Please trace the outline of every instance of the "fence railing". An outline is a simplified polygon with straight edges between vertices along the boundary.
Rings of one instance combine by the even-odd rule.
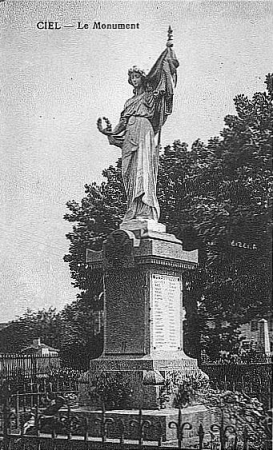
[[[273,388],[272,381],[272,363],[266,362],[261,363],[235,364],[210,363],[201,365],[201,369],[208,374],[212,386],[217,389],[243,392],[252,397],[258,398],[264,405],[266,409],[272,408],[272,392]]]
[[[69,449],[81,450],[86,449],[125,449],[155,449],[159,447],[163,450],[169,448],[164,441],[164,431],[160,422],[156,423],[145,419],[145,414],[140,410],[138,418],[131,419],[130,430],[134,431],[134,440],[128,438],[128,424],[121,419],[115,420],[104,410],[96,413],[96,437],[93,431],[94,424],[86,417],[80,417],[68,406],[58,414],[58,418],[52,415],[50,424],[49,419],[43,416],[44,399],[48,392],[62,394],[77,393],[79,383],[78,379],[72,380],[65,377],[55,379],[54,384],[46,378],[30,375],[26,376],[19,389],[10,393],[9,404],[4,405],[3,413],[0,417],[0,449],[11,450],[37,450],[50,449],[54,450]],[[233,450],[272,449],[271,441],[254,444],[249,428],[238,429],[232,424],[215,423],[210,427],[206,424],[200,423],[192,446],[188,446],[188,440],[192,430],[192,424],[183,420],[183,410],[179,410],[177,420],[168,425],[175,433],[176,442],[172,448],[180,449],[185,448],[189,450],[197,449],[226,450]],[[268,364],[249,364],[242,367],[238,365],[208,364],[201,367],[208,373],[212,382],[219,388],[247,392],[256,396],[270,399],[272,392],[272,366]],[[24,426],[23,413],[32,413],[32,434],[27,434]],[[155,439],[149,439],[152,433]],[[113,436],[114,427],[116,431]]]
[[[239,365],[258,364],[272,364],[273,360],[273,354],[269,355],[259,354],[252,355],[249,353],[244,354],[246,355],[236,355],[228,357],[223,357],[217,360],[213,361],[206,357],[201,357],[201,364],[208,365],[230,365],[235,364]]]
[[[154,450],[158,448],[162,450],[171,449],[164,441],[164,428],[159,420],[155,425],[145,418],[143,411],[139,410],[138,415],[129,421],[129,427],[135,430],[134,440],[126,438],[125,424],[123,419],[115,419],[107,414],[104,408],[96,413],[95,423],[99,431],[96,438],[90,427],[88,416],[80,418],[72,412],[70,406],[60,412],[59,417],[45,417],[37,407],[27,423],[21,420],[19,429],[15,413],[9,411],[6,403],[4,410],[4,429],[0,437],[0,446],[5,450],[51,449],[56,450],[62,449],[77,450],[102,449],[106,450],[111,449],[127,450],[147,449]],[[251,435],[247,427],[239,430],[232,424],[214,423],[207,429],[200,422],[194,442],[189,443],[190,431],[192,427],[191,423],[183,421],[183,410],[179,409],[177,413],[177,419],[170,422],[167,427],[174,430],[174,438],[171,447],[175,449],[201,450],[205,449],[216,450],[230,450],[271,449],[271,442],[256,443],[252,444]],[[115,427],[116,433],[115,438],[109,438],[109,431]],[[147,437],[148,431],[153,429],[153,439]]]
[[[60,358],[57,356],[53,356],[49,355],[45,356],[32,355],[20,354],[0,354],[0,376],[6,378],[11,378],[20,373],[23,376],[33,376],[42,375],[46,373],[49,369],[58,368],[60,367]]]
[[[69,397],[71,402],[72,397],[76,400],[79,389],[78,379],[71,379],[55,378],[52,382],[45,378],[34,381],[32,377],[27,380],[25,378],[24,381],[20,383],[16,383],[13,385],[8,381],[7,381],[0,385],[0,391],[3,397],[6,396],[9,400],[9,407],[14,410],[16,417],[19,417],[20,412],[25,411],[36,406],[39,408],[45,406],[49,400],[49,396],[62,395],[67,398]],[[0,430],[1,428],[1,416],[0,418]],[[0,401],[0,411],[2,406]]]

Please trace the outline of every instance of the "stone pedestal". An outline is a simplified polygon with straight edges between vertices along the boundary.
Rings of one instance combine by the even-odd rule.
[[[144,434],[144,439],[148,441],[156,441],[161,434],[162,441],[173,441],[177,449],[177,432],[175,427],[169,426],[171,422],[178,423],[178,409],[163,409],[159,410],[142,410],[142,420],[149,421],[151,426],[145,427]],[[105,420],[110,419],[112,423],[107,428],[107,437],[110,439],[120,439],[120,421],[122,421],[124,426],[124,439],[139,440],[139,432],[137,426],[132,426],[132,422],[137,423],[139,419],[139,410],[112,410],[105,413]],[[190,423],[192,427],[191,429],[184,428],[184,439],[183,443],[190,442],[190,439],[198,436],[198,430],[201,422],[205,430],[209,430],[211,423],[205,407],[199,405],[183,409],[182,416],[182,423]],[[73,408],[71,412],[80,418],[84,417],[88,419],[88,426],[89,436],[96,437],[101,437],[101,432],[100,425],[101,413],[87,408]]]
[[[120,229],[109,235],[101,252],[87,251],[87,262],[94,271],[103,270],[105,303],[105,323],[104,352],[100,358],[90,361],[90,371],[86,374],[87,390],[101,372],[112,374],[117,373],[133,387],[127,406],[129,410],[133,408],[153,409],[158,408],[160,387],[164,382],[167,372],[176,371],[186,375],[198,371],[197,361],[185,355],[183,348],[182,309],[183,305],[183,270],[195,268],[199,260],[197,250],[189,252],[183,250],[181,242],[172,235],[166,233],[165,226],[152,221],[136,219],[121,225]],[[78,399],[86,406],[94,405],[94,400],[88,400],[87,392]]]

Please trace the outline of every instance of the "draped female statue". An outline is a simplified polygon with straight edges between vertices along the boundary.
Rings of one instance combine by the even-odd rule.
[[[157,222],[159,218],[160,212],[156,191],[158,169],[160,136],[161,128],[167,117],[172,111],[173,84],[176,80],[176,69],[179,65],[172,49],[172,32],[169,28],[169,37],[166,50],[161,55],[147,76],[142,70],[135,66],[128,71],[128,81],[133,87],[133,97],[127,100],[122,111],[119,122],[113,130],[110,121],[104,117],[107,127],[102,129],[102,120],[98,119],[98,130],[106,135],[110,144],[122,148],[122,175],[127,198],[127,209],[124,219],[124,223],[133,219],[151,219]],[[155,134],[159,135],[157,146],[155,142]]]

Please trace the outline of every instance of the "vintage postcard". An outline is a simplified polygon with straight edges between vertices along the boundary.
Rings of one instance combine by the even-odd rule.
[[[270,307],[270,157],[272,146],[272,50],[273,1],[182,1],[62,0],[42,1],[1,0],[0,5],[0,87],[1,91],[0,238],[1,255],[0,302],[0,377],[8,354],[14,354],[11,372],[20,366],[18,355],[46,347],[59,366],[86,372],[91,386],[97,374],[106,374],[122,373],[122,394],[105,395],[106,408],[156,410],[191,406],[191,397],[181,380],[199,377],[203,389],[208,388],[206,373],[212,378],[213,388],[232,394],[238,391],[257,398],[259,414],[270,408],[270,365],[273,325]],[[233,416],[231,433],[243,442],[242,431],[246,423],[235,424]],[[207,399],[198,413],[204,427],[213,422],[204,411]],[[266,445],[268,428],[259,425],[260,435],[255,437]],[[195,437],[188,435],[188,445],[195,445],[197,418],[191,415]],[[83,406],[95,404],[79,387]],[[162,440],[172,440],[175,436],[164,430]],[[225,368],[228,364],[239,369],[237,375]],[[146,437],[155,441],[156,437],[150,430]],[[17,418],[21,404],[17,398]],[[166,415],[166,428],[172,418]],[[217,395],[210,401],[219,404]]]

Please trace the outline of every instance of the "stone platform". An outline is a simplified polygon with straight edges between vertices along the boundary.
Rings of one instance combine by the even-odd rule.
[[[78,397],[79,405],[91,407],[98,406],[97,401],[89,394],[96,385],[96,380],[102,375],[109,375],[110,379],[117,376],[120,382],[127,386],[128,391],[130,388],[131,393],[126,405],[130,409],[157,409],[160,404],[160,394],[166,378],[171,372],[178,372],[184,377],[202,373],[198,367],[196,360],[189,357],[181,350],[169,352],[159,351],[137,358],[130,355],[125,355],[121,358],[119,355],[115,356],[102,355],[100,358],[90,361],[90,370],[83,375],[79,396]],[[170,407],[174,406],[173,397],[171,394]]]
[[[155,441],[162,435],[162,442],[177,440],[177,433],[175,425],[169,426],[171,422],[178,423],[178,409],[163,409],[159,410],[142,410],[142,421],[148,421],[147,426],[144,427],[144,440]],[[111,419],[107,426],[107,437],[110,439],[120,438],[121,429],[120,421],[122,420],[124,427],[124,439],[137,440],[139,437],[138,425],[139,417],[139,410],[113,410],[105,412],[105,419]],[[200,424],[208,431],[210,427],[210,415],[207,409],[201,405],[196,405],[182,409],[182,423],[189,423],[193,426],[190,430],[185,427],[184,432],[185,439],[192,439],[197,437]],[[80,417],[88,418],[88,428],[89,436],[96,437],[101,436],[100,422],[101,416],[101,411],[82,407],[83,408],[71,408],[71,414]]]

